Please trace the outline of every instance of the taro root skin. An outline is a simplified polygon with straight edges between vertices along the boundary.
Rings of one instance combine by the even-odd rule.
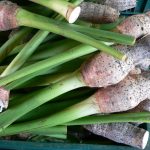
[[[111,7],[116,9],[120,11],[122,11],[130,9],[136,7],[136,1],[138,0],[96,0],[96,2],[99,2],[101,4],[111,6]]]
[[[128,111],[129,113],[138,112],[150,112],[150,100],[148,99],[146,100],[145,100],[142,102],[136,107]],[[132,122],[132,124],[138,126],[144,122]]]
[[[88,125],[84,126],[86,129],[95,134],[98,135],[105,137],[118,143],[120,143],[132,146],[137,148],[144,149],[146,147],[148,140],[149,136],[149,132],[141,128],[140,128],[128,123],[111,123],[107,124],[102,124]]]
[[[150,34],[150,12],[148,12],[144,14],[135,15],[131,16],[126,19],[119,25],[118,25],[117,29],[120,33],[130,35],[130,36],[134,36],[135,38],[139,38],[145,35]]]
[[[0,3],[0,30],[3,31],[9,30],[12,29],[19,27],[18,26],[16,18],[16,14],[18,10],[19,6],[18,8],[17,4],[11,2],[6,0],[2,1]]]
[[[6,109],[8,107],[9,99],[10,91],[7,90],[2,87],[0,87],[0,111],[1,113],[4,108]]]
[[[120,14],[119,11],[118,11],[114,9],[109,6],[105,5],[97,4],[90,2],[84,2],[80,4],[81,8],[81,12],[79,17],[81,20],[88,21],[92,23],[110,23],[114,22],[118,19]]]
[[[95,95],[95,101],[99,106],[101,114],[102,113],[112,113],[117,112],[126,111],[135,107],[141,102],[150,97],[150,73],[148,73],[149,77],[147,79],[145,76],[141,75],[128,76],[122,81],[116,85],[112,86],[98,90]]]
[[[109,55],[103,52],[96,54],[89,59],[82,65],[81,69],[81,73],[85,83],[86,83],[87,86],[92,87],[105,87],[114,84],[116,84],[125,78],[129,73],[130,72],[134,70],[135,72],[135,67],[138,67],[140,72],[141,68],[143,70],[149,70],[150,62],[150,35],[147,36],[137,42],[135,46],[126,46],[120,45],[114,46],[114,48],[119,50],[127,55],[128,57],[127,61],[123,62],[124,61],[120,61]]]
[[[146,112],[144,111],[150,112],[150,100],[148,99],[145,100],[138,105],[138,106],[133,109],[132,109],[127,112],[144,112],[142,111]]]
[[[129,58],[128,59],[126,62],[115,59],[111,56],[102,52],[103,53],[96,54],[85,62],[82,66],[81,69],[82,75],[85,83],[90,87],[105,87],[114,84],[116,84],[125,78],[128,74],[134,67],[133,62],[133,60]]]

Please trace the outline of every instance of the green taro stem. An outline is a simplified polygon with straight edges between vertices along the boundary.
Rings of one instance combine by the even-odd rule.
[[[150,112],[140,112],[138,113],[133,113],[115,114],[106,115],[88,116],[69,122],[65,123],[62,124],[69,126],[80,125],[97,124],[108,123],[125,122],[139,122],[150,123]],[[28,122],[30,126],[29,129],[31,131],[36,129],[31,129],[32,127],[32,122],[34,126],[35,121],[36,122],[41,120],[36,120],[34,121],[26,122],[25,124],[23,123],[18,124],[14,125],[11,126],[7,128],[7,129],[0,133],[0,136],[19,133],[26,130],[26,131],[28,130],[27,128]],[[52,123],[51,124],[49,119],[49,123],[48,122],[48,120],[45,120],[44,125],[46,121],[47,123],[51,128],[52,124],[56,124],[54,123],[56,122]],[[59,118],[58,117],[57,119],[55,115],[54,121],[56,119],[58,121]],[[42,125],[42,120],[41,123]],[[50,116],[49,118],[51,118]],[[52,118],[53,120],[53,117]],[[47,127],[48,129],[48,126]]]
[[[0,115],[0,130],[2,130],[7,127],[15,121],[27,113],[41,105],[49,101],[62,94],[77,88],[85,86],[87,86],[83,83],[82,78],[78,72],[76,72],[71,75],[71,76],[64,80],[60,81],[56,83],[51,86],[45,88],[32,93],[28,95],[23,97],[22,99],[22,103],[5,111],[5,112]]]
[[[81,44],[69,50],[55,56],[48,59],[43,60],[36,63],[28,66],[17,71],[7,76],[1,78],[0,82],[0,86],[5,85],[13,81],[26,76],[39,71],[39,72],[43,70],[44,69],[51,69],[59,65],[74,59],[93,52],[97,51],[97,49],[93,47],[83,44]]]
[[[18,14],[17,12],[17,16],[18,24],[21,26],[27,26],[43,30],[46,30],[50,32],[64,36],[68,38],[73,39],[80,42],[87,44],[88,44],[109,54],[121,60],[126,60],[126,55],[113,48],[108,46],[97,40],[86,35],[80,33],[69,28],[68,27],[66,23],[66,28],[63,24],[63,26],[58,22],[55,20],[45,17],[38,15],[35,14],[22,9],[19,9]]]
[[[8,75],[14,72],[20,68],[26,61],[34,52],[37,48],[39,46],[49,33],[48,31],[43,31],[41,30],[37,32],[34,36],[24,47],[19,53],[8,66],[5,70],[1,75],[1,77],[4,76]]]
[[[96,124],[107,123],[124,122],[137,122],[150,123],[150,112],[138,112],[134,113],[129,113],[115,114],[105,115],[89,116],[78,119],[67,123],[65,123],[65,125],[72,126],[77,125],[81,125]]]
[[[2,62],[6,57],[13,49],[15,47],[19,44],[23,37],[27,36],[31,31],[33,29],[29,28],[23,28],[21,29],[14,34],[16,35],[14,35],[0,47],[0,62]]]
[[[71,23],[74,23],[78,17],[80,13],[80,9],[79,7],[75,8],[77,7],[75,5],[71,3],[66,1],[67,0],[28,0],[36,3],[37,3],[48,8],[53,10],[61,15],[65,18],[66,18],[67,21]],[[72,20],[74,21],[70,21],[70,16],[73,10],[74,11],[76,10],[74,9],[79,9],[76,13],[75,15],[76,15],[74,19]]]
[[[95,105],[92,98],[90,96],[90,98],[72,106],[61,111],[55,114],[48,117],[38,119],[38,120],[31,121],[18,124],[10,126],[6,130],[10,128],[10,132],[14,134],[22,132],[29,132],[33,130],[35,130],[39,128],[44,128],[56,126],[62,124],[66,122],[69,122],[82,117],[94,114],[99,113],[99,111]],[[3,131],[5,134],[5,130],[4,129],[0,134],[0,136],[2,132],[3,135]]]

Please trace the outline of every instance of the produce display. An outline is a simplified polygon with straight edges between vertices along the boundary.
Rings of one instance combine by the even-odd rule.
[[[123,16],[123,11],[135,8],[137,4],[136,0],[65,0],[30,0],[23,2],[15,0],[2,0],[0,3],[0,34],[1,38],[0,43],[0,121],[0,139],[45,142],[50,142],[79,143],[83,143],[112,144],[111,141],[141,149],[145,149],[149,139],[149,131],[141,126],[145,123],[150,123],[150,30],[150,11],[129,16]]]

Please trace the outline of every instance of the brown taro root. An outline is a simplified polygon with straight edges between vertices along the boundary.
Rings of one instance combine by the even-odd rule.
[[[130,9],[136,7],[136,1],[138,0],[95,0],[95,2],[105,5],[111,6],[111,7],[120,11],[122,11]]]
[[[115,9],[110,7],[110,6],[105,5],[97,4],[90,2],[84,2],[80,4],[81,8],[81,12],[79,17],[81,20],[88,21],[92,23],[110,23],[114,22],[118,19],[120,14],[119,11],[115,10]]]
[[[92,87],[105,87],[111,85],[116,84],[125,78],[128,74],[134,67],[134,66],[132,58],[128,58],[128,59],[126,62],[117,60],[110,56],[102,52],[97,54],[96,54],[86,61],[81,67],[81,73],[83,77],[83,79],[87,86]]]
[[[134,38],[139,38],[147,34],[150,34],[150,11],[144,14],[140,14],[131,16],[124,20],[121,24],[117,26],[117,29],[120,33],[130,35],[136,37]]]
[[[10,29],[18,27],[16,18],[16,14],[19,7],[14,3],[13,3],[9,1],[5,0],[1,2],[0,9],[0,14],[3,14],[1,15],[0,16],[0,27],[1,31],[10,30]]]
[[[150,112],[150,100],[148,99],[145,100],[138,105],[138,106],[133,109],[132,109],[127,112],[146,112],[144,111],[149,112]]]
[[[101,124],[89,125],[85,125],[84,127],[91,132],[97,135],[99,135],[107,138],[118,143],[120,143],[132,146],[137,148],[144,149],[146,147],[148,140],[149,136],[149,132],[141,128],[140,128],[128,123],[110,123],[108,124]]]
[[[116,46],[117,49],[121,49],[120,50],[128,55],[128,57],[131,57],[133,59],[134,63],[135,66],[145,71],[148,71],[150,67],[150,35],[148,35],[138,41],[134,47],[128,46]]]
[[[106,88],[98,90],[95,94],[94,97],[95,97],[95,101],[99,107],[101,113],[112,113],[117,112],[126,111],[135,107],[141,102],[145,100],[150,98],[150,74],[149,72],[147,73],[143,73],[139,75],[137,75],[127,76],[124,80],[117,84],[113,86],[110,86]]]
[[[148,99],[146,100],[145,100],[142,102],[136,107],[135,108],[128,111],[129,113],[136,112],[150,112],[150,100]],[[141,122],[133,122],[131,123],[137,126],[138,126],[143,123]]]
[[[115,84],[119,82],[125,78],[131,70],[132,70],[137,66],[141,69],[148,70],[150,65],[150,49],[149,44],[150,40],[150,36],[147,36],[137,42],[135,46],[125,46],[119,45],[115,46],[115,48],[127,54],[128,58],[128,59],[126,62],[120,61],[116,59],[111,56],[104,53],[103,52],[96,54],[86,61],[82,66],[81,71],[85,84],[91,87],[105,87],[110,85]]]
[[[2,110],[7,108],[8,106],[9,101],[9,97],[10,91],[7,90],[2,87],[0,87],[0,112],[2,112]]]

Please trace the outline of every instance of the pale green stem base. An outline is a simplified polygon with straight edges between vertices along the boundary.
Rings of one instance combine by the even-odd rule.
[[[87,45],[81,44],[80,45],[73,48],[58,55],[42,61],[36,63],[32,65],[28,66],[5,77],[1,78],[0,82],[0,86],[5,85],[13,81],[26,76],[36,72],[41,71],[44,69],[51,69],[57,66],[74,59],[93,52],[97,51],[97,49],[93,47]]]
[[[77,125],[82,125],[95,124],[108,123],[125,122],[137,122],[150,123],[150,112],[141,112],[137,113],[138,112],[134,113],[130,113],[116,114],[104,115],[90,116],[78,119],[71,122],[65,123],[64,125],[72,126]]]
[[[3,113],[0,116],[0,130],[2,130],[7,127],[15,121],[27,113],[45,103],[49,101],[62,94],[77,88],[85,86],[86,85],[82,82],[82,78],[79,73],[76,72],[71,76],[64,80],[56,83],[51,86],[48,87],[41,90],[39,90],[28,95],[22,98],[22,103],[11,108],[7,110]]]
[[[59,81],[70,76],[72,74],[70,73],[57,73],[59,74],[55,74],[43,76],[38,77],[26,83],[21,86],[19,86],[19,90],[21,88],[26,88],[29,87],[27,88],[31,87],[29,88],[34,87],[36,87],[47,86]]]
[[[51,135],[58,134],[65,134],[63,135],[67,134],[67,126],[55,126],[57,127],[45,128],[41,129],[31,130],[33,131],[29,133],[37,134],[46,135],[47,134],[48,135],[53,134]],[[8,134],[6,133],[5,133],[6,135]]]
[[[94,102],[92,97],[90,97],[90,98],[86,100],[72,106],[63,110],[63,111],[57,113],[51,116],[43,118],[44,119],[39,119],[34,121],[26,122],[14,125],[11,126],[1,132],[0,135],[3,134],[10,132],[14,134],[22,132],[29,132],[33,130],[39,129],[40,128],[44,128],[56,126],[62,124],[66,122],[69,122],[76,119],[86,116],[94,114],[99,113],[98,105],[97,107]]]

